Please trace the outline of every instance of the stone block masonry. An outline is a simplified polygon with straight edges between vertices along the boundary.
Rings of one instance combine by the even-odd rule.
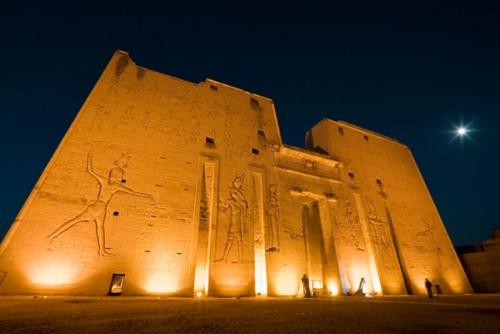
[[[306,273],[313,291],[320,294],[355,294],[360,288],[368,294],[424,294],[424,278],[440,285],[444,293],[467,293],[471,289],[435,206],[409,149],[397,141],[341,121],[322,120],[308,132],[305,149],[287,146],[282,142],[273,101],[210,79],[194,84],[135,65],[126,52],[116,51],[46,167],[2,243],[0,250],[0,294],[137,295],[292,296],[301,292],[301,277]]]

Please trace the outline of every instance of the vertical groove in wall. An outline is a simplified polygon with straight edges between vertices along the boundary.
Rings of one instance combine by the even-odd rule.
[[[386,203],[384,206],[388,222],[391,237],[395,247],[394,246],[397,260],[401,270],[407,294],[412,294],[412,289],[408,274],[404,260],[401,255],[401,250],[399,241],[396,237],[394,229],[391,215]]]
[[[322,247],[323,269],[323,282],[324,292],[335,295],[341,290],[340,275],[337,256],[336,247],[334,239],[334,222],[333,218],[334,216],[331,211],[333,209],[331,203],[325,199],[318,201],[320,218],[322,237]]]
[[[307,273],[309,275],[310,275],[311,269],[310,257],[309,240],[308,242],[309,236],[309,232],[308,228],[310,217],[310,209],[308,205],[303,205],[302,208],[302,222],[303,228],[304,248],[306,257]]]
[[[255,293],[258,295],[267,295],[267,274],[266,265],[265,232],[264,195],[263,178],[262,173],[256,172],[252,172],[252,176],[254,193],[254,206],[253,210],[254,214],[254,236],[255,246],[254,250],[255,256],[254,260],[255,270]]]
[[[353,193],[355,200],[361,226],[363,237],[365,242],[366,248],[368,255],[368,259],[370,274],[371,275],[372,289],[377,293],[382,293],[382,290],[379,276],[378,271],[375,260],[374,249],[368,230],[367,220],[364,209],[362,205],[361,198],[358,193]]]
[[[214,197],[216,173],[216,166],[215,162],[204,162],[201,171],[201,183],[199,191],[199,211],[198,234],[196,257],[195,278],[195,291],[208,292],[208,281],[210,250],[210,233],[214,215]]]
[[[319,203],[318,201],[313,201],[310,206],[310,212],[311,214],[308,226],[308,245],[309,253],[310,273],[311,284],[315,281],[323,281],[324,265],[325,261],[324,254],[324,246],[323,233]]]

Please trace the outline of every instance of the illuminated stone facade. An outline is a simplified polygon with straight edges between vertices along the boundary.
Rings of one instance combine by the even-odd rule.
[[[425,277],[440,285],[445,293],[466,293],[471,289],[434,204],[409,149],[397,141],[341,121],[322,120],[307,133],[306,150],[282,144],[273,102],[269,99],[211,80],[194,84],[135,65],[125,52],[118,51],[113,57],[54,154],[2,243],[0,251],[0,294],[55,294],[104,295],[109,293],[112,274],[124,274],[115,277],[113,293],[123,281],[122,293],[126,295],[192,295],[199,292],[216,296],[295,295],[300,291],[301,276],[307,274],[312,285],[323,293],[339,294],[354,293],[364,277],[367,292],[381,294],[424,293]]]
[[[496,227],[493,231],[491,239],[483,241],[475,251],[469,252],[464,252],[459,256],[469,279],[475,291],[481,293],[500,293],[500,227]]]

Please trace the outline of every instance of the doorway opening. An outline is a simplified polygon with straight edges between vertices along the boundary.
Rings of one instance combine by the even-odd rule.
[[[123,287],[124,283],[125,274],[113,274],[112,277],[109,292],[108,294],[111,296],[118,296],[122,294]]]

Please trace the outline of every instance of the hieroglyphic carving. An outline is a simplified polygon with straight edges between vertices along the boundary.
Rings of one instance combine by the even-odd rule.
[[[213,168],[213,164],[204,163],[202,171],[201,185],[199,210],[199,230],[204,231],[209,231],[209,224],[211,205],[212,200],[213,182]]]
[[[160,232],[160,228],[157,219],[157,215],[149,215],[151,216],[147,219],[147,223],[143,225],[140,232],[137,236],[138,245],[139,244],[143,245],[145,252],[149,253],[153,250],[157,250],[161,244]]]
[[[105,126],[109,112],[109,111],[105,106],[105,105],[100,103],[95,105],[94,109],[93,118],[91,122],[91,128],[97,130],[103,130]]]
[[[210,234],[212,223],[214,219],[213,215],[215,210],[214,205],[216,201],[214,200],[217,175],[217,171],[218,161],[210,157],[202,156],[203,160],[200,173],[199,202],[198,234],[197,241],[195,267],[195,287],[196,291],[207,291],[208,287],[208,279],[210,265],[209,263],[211,243],[210,240]]]
[[[268,216],[267,225],[267,234],[266,232],[267,240],[267,246],[266,251],[279,251],[279,234],[280,214],[279,201],[277,197],[277,188],[275,184],[270,184],[269,187],[268,199],[269,203],[268,202],[267,218]]]
[[[149,133],[152,129],[153,131],[153,126],[151,120],[152,113],[151,112],[149,109],[145,109],[143,113],[143,117],[141,121],[140,122],[140,127],[144,129],[145,133]],[[150,133],[151,135],[154,131]]]
[[[100,175],[94,171],[92,163],[92,153],[89,153],[87,159],[87,172],[96,179],[99,184],[98,194],[96,199],[86,206],[87,207],[74,217],[67,220],[48,236],[50,242],[77,225],[81,223],[94,223],[96,230],[96,236],[98,248],[98,253],[100,256],[111,255],[107,250],[106,246],[105,227],[105,223],[108,205],[115,194],[120,193],[126,193],[135,196],[153,199],[152,195],[145,193],[138,192],[124,185],[124,168],[127,167],[130,156],[125,154],[115,161],[115,166],[110,169],[107,178]]]
[[[223,134],[225,147],[224,145],[225,153],[225,155],[229,158],[233,157],[232,156],[231,148],[232,136],[231,137],[232,128],[231,119],[226,117],[225,121]]]
[[[229,189],[229,198],[225,201],[220,199],[220,208],[223,213],[229,211],[229,222],[227,230],[227,236],[223,252],[221,256],[214,261],[219,262],[221,261],[228,262],[231,252],[235,248],[232,246],[236,246],[237,255],[237,259],[230,262],[235,263],[241,263],[243,250],[243,234],[248,232],[247,220],[248,202],[245,193],[243,192],[242,185],[244,176],[241,174],[237,174],[233,181],[232,185]]]
[[[187,136],[186,141],[188,143],[196,143],[199,138],[200,138],[201,130],[201,126],[200,122],[195,119],[195,117],[192,117],[192,127],[190,128],[190,132]]]

